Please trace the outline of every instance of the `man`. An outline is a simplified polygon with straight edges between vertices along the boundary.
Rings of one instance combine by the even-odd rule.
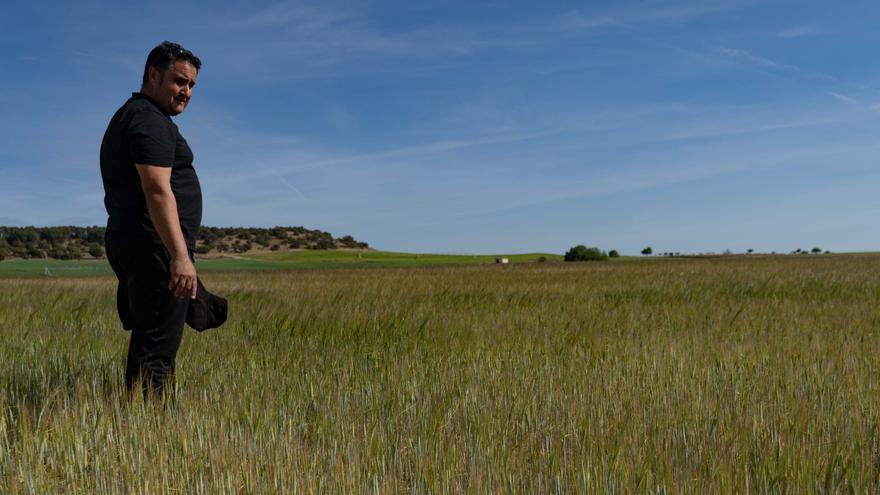
[[[191,99],[201,61],[191,52],[177,44],[165,41],[148,53],[140,92],[134,93],[113,116],[104,135],[100,155],[100,162],[108,219],[105,242],[108,259],[119,281],[117,301],[120,316],[126,329],[132,329],[125,375],[128,390],[143,382],[144,391],[160,394],[170,387],[190,301],[196,297],[198,282],[192,256],[202,216],[202,202],[200,184],[193,164],[193,153],[171,118],[183,112]]]

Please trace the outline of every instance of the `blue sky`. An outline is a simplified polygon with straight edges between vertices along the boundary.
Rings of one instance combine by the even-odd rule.
[[[203,58],[203,67],[188,111],[174,119],[193,149],[204,196],[204,225],[222,226],[301,225],[355,237],[381,249],[426,252],[561,252],[578,243],[635,254],[649,244],[655,251],[710,252],[755,250],[784,252],[817,246],[837,252],[879,249],[880,73],[876,2],[764,1],[708,1],[498,2],[494,1],[356,2],[179,2],[175,4],[134,2],[5,2],[0,8],[0,106],[0,225],[103,225],[106,220],[97,158],[101,137],[111,115],[139,85],[147,52],[164,38],[179,42]]]

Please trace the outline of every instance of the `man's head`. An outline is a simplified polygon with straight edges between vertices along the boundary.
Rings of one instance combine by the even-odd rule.
[[[145,66],[141,92],[150,97],[169,115],[177,115],[184,110],[191,97],[197,74],[201,67],[201,61],[194,54],[175,43],[166,41],[155,47],[149,54]]]

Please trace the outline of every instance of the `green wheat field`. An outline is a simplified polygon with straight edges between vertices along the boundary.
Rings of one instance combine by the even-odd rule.
[[[362,264],[256,270],[246,264],[201,272],[207,286],[230,298],[230,319],[224,327],[202,333],[187,330],[178,361],[178,391],[168,406],[126,400],[122,378],[128,333],[121,330],[115,311],[115,278],[95,266],[67,277],[29,277],[10,268],[0,283],[0,493],[434,493],[877,493],[880,488],[880,254],[649,260],[627,259],[593,263],[515,261],[505,267],[476,259],[460,264],[406,262],[362,270]],[[284,262],[262,259],[250,264]]]

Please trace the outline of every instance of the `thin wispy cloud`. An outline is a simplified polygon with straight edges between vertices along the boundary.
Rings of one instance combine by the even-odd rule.
[[[246,70],[263,75],[268,82],[282,79],[315,78],[325,74],[348,69],[349,64],[364,65],[368,61],[380,61],[381,65],[368,67],[372,72],[399,70],[400,64],[387,64],[392,60],[410,60],[423,62],[422,66],[409,69],[426,71],[426,67],[442,70],[450,65],[437,62],[448,58],[467,57],[486,51],[511,51],[543,42],[521,30],[511,30],[502,24],[477,28],[430,23],[396,30],[381,29],[368,17],[369,11],[352,5],[338,6],[331,3],[309,5],[298,3],[275,3],[257,11],[232,9],[213,12],[208,25],[202,28],[215,32],[215,26],[221,26],[225,32],[211,43],[220,48],[226,58],[238,60]]]
[[[217,26],[224,30],[261,30],[275,28],[283,28],[289,31],[295,31],[302,34],[322,32],[354,19],[353,13],[344,11],[329,4],[312,6],[297,2],[283,2],[269,5],[255,11],[251,8],[222,12],[222,16]]]
[[[640,24],[653,23],[685,23],[704,16],[737,9],[747,6],[753,2],[722,2],[718,1],[696,2],[671,2],[645,1],[618,7],[604,11],[593,11],[584,9],[568,12],[563,18],[564,27],[579,29],[591,29],[605,26],[634,27]]]
[[[348,197],[339,206],[350,207],[359,204],[358,215],[383,217],[389,220],[405,222],[417,218],[422,222],[440,222],[459,215],[472,216],[571,199],[588,198],[661,188],[748,169],[766,161],[766,149],[760,161],[753,158],[754,148],[732,156],[729,149],[715,148],[718,138],[733,139],[733,143],[751,134],[764,137],[776,132],[792,132],[801,128],[825,126],[844,121],[845,117],[831,114],[825,108],[817,108],[814,117],[804,116],[798,119],[770,121],[771,108],[736,114],[736,109],[715,109],[716,117],[696,120],[687,125],[671,123],[659,114],[650,118],[658,132],[645,134],[639,139],[577,141],[578,137],[547,134],[533,138],[553,138],[553,146],[542,145],[552,160],[561,161],[565,155],[585,157],[587,163],[597,161],[595,151],[616,147],[622,150],[648,150],[660,143],[668,150],[653,155],[645,151],[629,160],[635,164],[644,159],[650,168],[628,166],[617,173],[611,164],[582,165],[582,170],[558,176],[549,170],[546,175],[534,175],[533,155],[518,151],[510,137],[472,141],[445,141],[381,152],[329,158],[312,162],[321,166],[309,169],[290,169],[297,181],[311,182],[318,172],[335,182],[335,186]],[[386,184],[410,180],[424,173],[424,180],[405,195],[407,207],[401,211],[383,204],[379,199]],[[668,151],[669,143],[690,147],[695,139],[708,156],[724,156],[709,162],[690,156],[685,164],[675,159],[676,152]],[[471,145],[482,145],[502,155],[504,165],[476,160],[466,150]],[[226,177],[238,187],[244,184],[260,184],[266,178],[264,172],[254,171],[248,175]],[[266,202],[280,208],[291,208],[295,204],[280,198]],[[822,147],[799,150],[798,158],[804,153],[818,155]],[[503,177],[501,181],[482,182],[479,177]],[[444,164],[460,164],[453,170],[443,172]],[[792,156],[775,154],[776,162]],[[650,114],[641,112],[636,120],[644,120]],[[703,112],[693,108],[694,116]],[[598,156],[609,156],[605,150]],[[471,167],[475,173],[466,172]]]
[[[739,60],[750,65],[764,68],[775,69],[801,73],[806,72],[798,66],[773,61],[767,58],[755,55],[746,50],[726,47],[722,47],[718,49],[720,53]]]
[[[727,56],[748,65],[758,68],[772,71],[781,74],[786,74],[796,76],[803,79],[807,79],[844,86],[861,90],[865,89],[864,85],[852,83],[826,73],[804,68],[796,65],[780,62],[764,57],[756,55],[746,50],[736,48],[722,47],[717,50]]]
[[[383,163],[393,159],[430,156],[480,146],[514,143],[539,137],[546,134],[545,131],[527,134],[512,134],[497,136],[489,136],[472,139],[465,139],[441,141],[409,146],[377,152],[354,154],[314,160],[301,161],[303,154],[300,150],[293,151],[286,158],[283,150],[272,151],[278,164],[270,169],[260,169],[224,177],[223,182],[234,183],[261,178],[269,176],[276,177],[280,173],[300,173],[320,169],[366,162]]]
[[[573,183],[553,189],[546,189],[536,194],[523,194],[519,191],[508,191],[502,194],[492,196],[471,211],[456,213],[456,216],[469,217],[516,210],[577,199],[606,197],[624,193],[666,188],[697,181],[746,172],[750,170],[766,170],[798,163],[822,161],[868,152],[872,153],[880,149],[880,145],[868,143],[860,146],[843,145],[829,146],[819,145],[795,149],[775,150],[764,153],[760,158],[744,158],[741,154],[714,158],[695,158],[679,161],[668,161],[664,158],[650,170],[627,170],[599,175],[582,184]]]
[[[801,25],[797,26],[794,26],[783,29],[775,33],[776,38],[788,39],[799,38],[807,36],[812,36],[821,33],[820,28],[815,25]]]
[[[858,100],[855,99],[837,92],[829,91],[828,90],[827,94],[839,101],[850,104],[859,104]]]

